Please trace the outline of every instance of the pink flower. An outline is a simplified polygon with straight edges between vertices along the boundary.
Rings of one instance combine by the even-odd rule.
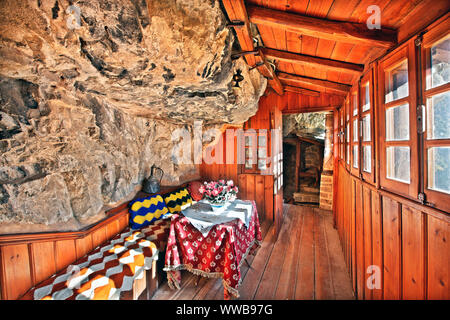
[[[202,185],[199,189],[198,191],[202,194],[206,191],[206,188]]]
[[[224,185],[225,184],[225,180],[222,179],[218,181],[220,184]]]
[[[238,190],[238,187],[236,186],[235,185],[234,190],[237,194]]]
[[[213,197],[214,196],[217,196],[219,193],[220,192],[216,189],[215,188],[212,192]]]
[[[234,184],[233,180],[228,180],[227,182],[227,186],[228,186],[232,187]]]

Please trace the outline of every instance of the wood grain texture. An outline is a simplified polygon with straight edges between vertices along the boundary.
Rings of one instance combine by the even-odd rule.
[[[449,299],[448,276],[450,253],[448,244],[450,216],[435,209],[418,204],[412,201],[383,190],[378,189],[370,183],[364,182],[350,174],[343,163],[339,161],[338,168],[338,184],[336,217],[338,232],[343,248],[344,258],[354,286],[359,289],[360,278],[357,276],[361,259],[367,274],[367,267],[371,265],[380,270],[380,287],[367,288],[367,275],[373,275],[377,272],[365,275],[364,292],[363,298],[358,290],[358,299],[390,300],[407,299]],[[363,235],[362,239],[363,245],[358,245],[359,223],[358,214],[359,210],[358,191],[362,187],[362,204],[363,216],[362,227]],[[347,192],[353,186],[355,191]],[[353,205],[345,205],[353,201]],[[352,242],[356,236],[356,243]]]
[[[338,237],[337,230],[333,228],[332,212],[302,206],[284,205],[284,219],[281,232],[278,238],[274,237],[273,225],[267,221],[262,224],[263,243],[254,256],[248,257],[250,269],[244,261],[241,267],[242,282],[239,288],[240,300],[248,300],[259,299],[266,300],[305,299],[312,300],[326,297],[333,300],[338,299],[354,299],[349,276],[346,271],[344,259]],[[152,297],[156,300],[173,299],[188,300],[223,299],[222,279],[202,278],[196,287],[194,283],[196,276],[191,274],[187,271],[182,271],[182,281],[180,290],[171,290],[165,282]]]
[[[128,225],[128,213],[127,204],[123,204],[109,211],[106,219],[82,231],[27,234],[0,235],[0,270],[1,298],[5,300],[16,300],[33,286],[41,282],[89,252],[97,245],[114,236]],[[96,244],[92,243],[95,237]],[[95,232],[96,236],[92,237]]]
[[[328,20],[313,17],[306,15],[294,14],[251,5],[247,7],[248,15],[250,22],[260,25],[265,25],[270,27],[283,29],[302,34],[333,40],[337,40],[350,43],[365,44],[387,48],[391,47],[396,44],[397,36],[394,30],[385,29],[380,32],[375,32],[367,28],[366,24],[361,24]]]

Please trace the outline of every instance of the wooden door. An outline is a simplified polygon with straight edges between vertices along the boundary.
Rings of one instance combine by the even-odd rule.
[[[276,107],[271,111],[272,141],[272,152],[273,166],[274,188],[274,223],[275,227],[274,230],[277,236],[282,224],[283,218],[283,159],[282,136],[282,114],[280,110]]]

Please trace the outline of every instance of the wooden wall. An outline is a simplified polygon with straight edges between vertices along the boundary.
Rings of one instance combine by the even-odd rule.
[[[257,207],[260,219],[268,219],[273,221],[274,204],[273,197],[273,175],[269,174],[262,175],[260,174],[245,174],[241,173],[237,160],[237,139],[234,140],[234,162],[231,164],[226,164],[227,144],[232,143],[227,140],[226,130],[221,136],[223,148],[223,157],[222,162],[225,164],[210,164],[202,163],[200,166],[200,176],[205,180],[231,179],[238,185],[239,189],[238,197],[241,199],[251,200],[255,200]],[[258,112],[242,125],[243,130],[250,129],[265,129],[270,131],[271,127],[271,119],[277,116],[281,122],[281,113],[278,108],[278,101],[277,94],[260,97]],[[271,151],[271,140],[269,136],[268,146],[269,156]]]
[[[83,231],[69,232],[58,232],[27,234],[4,235],[0,236],[0,278],[1,284],[0,299],[7,300],[18,299],[32,287],[64,268],[85,255],[104,242],[112,238],[126,227],[129,219],[127,203],[126,203],[108,212],[108,218]]]
[[[283,114],[287,114],[307,112],[327,111],[331,111],[343,104],[345,97],[345,95],[332,94],[323,92],[317,96],[306,95],[293,92],[286,92],[281,96],[270,90],[268,90],[268,95],[265,99],[269,102],[276,104]],[[260,98],[264,101],[264,97]]]
[[[450,216],[437,210],[431,209],[374,187],[349,174],[347,170],[339,163],[337,176],[336,213],[336,224],[342,244],[347,267],[352,279],[354,291],[358,299],[374,300],[383,299],[450,299],[449,280],[450,253],[449,238]],[[367,280],[373,273],[366,270],[372,265],[379,266],[381,273],[380,289],[368,289]]]

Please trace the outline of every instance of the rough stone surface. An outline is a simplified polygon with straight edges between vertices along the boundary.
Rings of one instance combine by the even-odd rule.
[[[283,136],[285,137],[289,135],[296,135],[302,137],[310,138],[318,140],[323,140],[325,136],[325,123],[326,113],[317,112],[315,113],[305,113],[297,114],[283,115]]]
[[[249,71],[242,59],[231,61],[230,55],[234,37],[225,26],[225,19],[217,1],[186,0],[150,1],[139,0],[55,1],[0,1],[0,122],[0,233],[52,230],[72,230],[81,228],[104,217],[103,210],[129,199],[140,187],[152,164],[159,166],[166,172],[162,183],[174,185],[198,177],[198,168],[192,164],[175,164],[171,153],[175,143],[171,137],[173,131],[181,128],[192,132],[194,120],[202,120],[205,129],[219,127],[225,123],[242,123],[256,113],[259,96],[265,91],[266,81],[256,70]],[[232,75],[240,68],[244,77],[240,90],[232,90]],[[70,4],[80,9],[80,27],[75,27],[71,19]]]

